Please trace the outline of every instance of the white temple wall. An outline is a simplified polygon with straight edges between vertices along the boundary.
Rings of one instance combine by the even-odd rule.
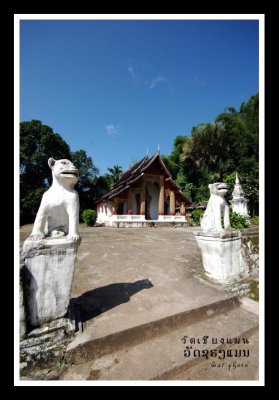
[[[110,221],[112,216],[112,203],[110,202],[108,203],[104,203],[98,204],[97,209],[97,223],[105,223]]]

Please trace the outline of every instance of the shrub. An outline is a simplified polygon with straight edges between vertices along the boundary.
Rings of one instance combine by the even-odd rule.
[[[95,223],[97,218],[97,212],[95,210],[89,209],[85,209],[82,213],[82,218],[84,222],[85,222],[87,226],[94,226]]]
[[[259,225],[259,216],[254,215],[250,220],[250,223],[253,225]]]
[[[230,219],[231,227],[235,229],[239,229],[248,228],[250,225],[250,223],[241,215],[237,213],[230,210]]]
[[[203,210],[197,208],[192,211],[191,216],[193,220],[196,224],[200,225],[200,223],[201,215],[203,214]]]

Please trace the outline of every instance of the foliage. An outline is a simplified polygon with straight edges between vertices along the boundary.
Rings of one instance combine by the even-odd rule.
[[[96,222],[97,216],[97,212],[95,210],[89,209],[85,209],[82,213],[82,218],[84,222],[85,222],[87,226],[94,226],[94,225]]]
[[[193,127],[191,137],[185,144],[183,148],[182,161],[190,162],[193,168],[202,168],[207,167],[210,171],[216,175],[218,180],[222,180],[225,172],[226,172],[229,166],[229,156],[230,148],[228,144],[228,140],[229,134],[224,127],[216,123],[208,124],[201,124],[196,127]]]
[[[193,220],[196,224],[200,225],[201,215],[202,217],[203,211],[204,210],[197,208],[192,211],[191,216]]]
[[[94,181],[94,191],[92,199],[92,201],[94,204],[96,200],[103,196],[103,194],[109,190],[110,189],[111,181],[107,174],[103,174],[105,175],[98,176]]]
[[[108,179],[110,180],[110,187],[111,187],[118,182],[122,175],[123,175],[123,171],[122,167],[117,164],[118,165],[114,165],[112,168],[108,168],[109,174],[106,174]]]
[[[20,223],[33,222],[40,204],[42,194],[51,185],[51,172],[48,163],[48,158],[52,157],[56,159],[66,158],[70,159],[70,149],[68,145],[59,134],[53,132],[52,128],[46,125],[43,125],[41,121],[35,120],[20,123],[20,196]]]
[[[84,210],[92,207],[94,203],[94,195],[96,187],[95,183],[99,170],[94,165],[91,157],[88,157],[84,150],[80,150],[71,153],[71,159],[74,164],[79,170],[79,179],[75,187],[79,194],[80,207],[80,211],[81,215]]]
[[[231,227],[235,229],[239,229],[248,228],[250,225],[248,221],[241,215],[237,213],[230,210],[230,219]]]
[[[224,181],[229,184],[229,196],[233,189],[235,173],[238,172],[246,196],[249,201],[248,206],[250,215],[258,214],[258,200],[259,194],[258,190],[259,130],[259,97],[258,93],[240,106],[239,110],[232,107],[227,107],[224,112],[217,116],[213,123],[203,123],[193,127],[191,135],[185,136],[180,135],[175,138],[173,150],[168,157],[163,156],[163,160],[171,173],[173,178],[186,196],[193,202],[209,200],[208,184],[213,182]]]
[[[259,225],[259,216],[255,215],[250,219],[251,226],[252,225]]]
[[[250,292],[248,297],[254,300],[255,301],[259,301],[259,282],[252,280],[250,284]]]
[[[172,152],[168,158],[167,166],[171,174],[172,174],[175,178],[180,171],[181,174],[181,168],[183,171],[183,166],[181,162],[181,157],[183,150],[184,147],[188,140],[189,139],[185,136],[179,135],[174,140],[174,144]],[[165,158],[162,159],[165,160]]]
[[[194,185],[192,183],[186,183],[184,186],[183,192],[186,197],[187,197],[191,202],[193,197]]]
[[[69,146],[62,138],[59,134],[53,132],[52,128],[37,120],[33,120],[20,123],[20,223],[23,224],[33,222],[39,207],[42,195],[50,186],[52,182],[51,170],[48,165],[48,158],[52,157],[56,159],[66,158],[71,160],[79,170],[79,180],[75,187],[79,194],[81,212],[87,208],[92,208],[97,195],[108,189],[108,184],[103,190],[98,188],[98,179],[97,178],[98,170],[94,165],[92,160],[83,149],[71,153]]]
[[[258,169],[254,169],[249,173],[244,173],[240,176],[238,173],[239,180],[242,187],[244,191],[246,199],[249,199],[248,206],[249,214],[253,215],[258,214],[259,206],[258,200],[259,194],[258,185],[259,187]],[[230,198],[232,198],[232,192],[235,184],[236,170],[229,175],[226,176],[224,180],[228,187],[228,193],[230,194]]]
[[[33,188],[35,189],[29,191],[25,190],[21,190],[22,194],[20,200],[20,223],[21,225],[25,223],[32,222],[33,222],[37,213],[42,197],[44,193],[47,189],[46,187],[43,187],[39,188]]]

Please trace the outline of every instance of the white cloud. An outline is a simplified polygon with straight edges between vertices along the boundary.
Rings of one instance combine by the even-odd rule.
[[[105,126],[106,132],[107,130],[107,135],[113,138],[119,135],[120,134],[119,131],[120,126],[119,125],[110,123]]]
[[[193,76],[192,76],[194,83],[194,84],[202,86],[206,83],[200,79],[195,72],[193,72]]]
[[[156,76],[158,77],[153,78],[149,84],[149,89],[153,89],[154,88],[161,82],[166,82],[166,78],[164,76],[160,75]]]
[[[128,72],[129,72],[131,77],[133,78],[131,79],[135,79],[136,77],[136,76],[133,65],[129,62],[128,67]]]
[[[188,69],[187,74],[187,79],[190,84],[194,86],[203,86],[207,83],[201,79],[200,78],[197,74],[197,73],[192,70],[193,69]]]
[[[148,64],[144,64],[139,70],[136,74],[134,66],[130,60],[129,59],[127,69],[134,84],[140,85],[144,85],[145,87],[149,89],[153,89],[160,83],[166,83],[167,79],[162,75],[158,74],[154,78],[150,79],[151,78],[147,79],[142,76],[146,72],[142,70],[148,66],[149,69],[150,65]]]

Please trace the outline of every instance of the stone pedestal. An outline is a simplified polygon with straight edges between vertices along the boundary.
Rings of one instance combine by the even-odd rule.
[[[25,240],[23,247],[23,252],[24,266],[22,272],[24,296],[25,298],[25,314],[28,330],[38,327],[45,323],[64,316],[67,312],[70,299],[70,294],[77,252],[81,241],[73,241],[67,238],[55,239],[49,238],[37,241]]]
[[[19,306],[20,326],[20,338],[23,338],[26,332],[26,324],[25,311],[24,302],[23,283],[23,278],[25,267],[24,269],[24,264],[23,260],[20,260],[20,275],[19,280],[20,278],[19,287]]]
[[[244,273],[244,266],[242,262],[241,251],[241,237],[238,231],[233,232],[218,233],[200,232],[195,233],[195,237],[202,254],[203,265],[207,276],[214,280],[224,284],[230,284],[240,279],[240,274]]]
[[[250,219],[250,217],[248,213],[248,209],[247,206],[248,200],[244,198],[233,198],[231,201],[232,206],[232,210],[237,213],[241,215],[248,220]]]

